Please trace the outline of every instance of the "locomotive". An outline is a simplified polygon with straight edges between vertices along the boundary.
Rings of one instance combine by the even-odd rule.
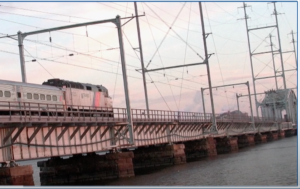
[[[29,108],[31,113],[36,114],[39,112],[43,114],[52,115],[63,115],[63,112],[75,112],[73,111],[82,112],[103,112],[107,113],[100,115],[113,116],[112,104],[112,100],[108,92],[107,88],[101,85],[88,84],[59,79],[55,78],[56,79],[49,79],[41,85],[36,84],[24,83],[12,81],[0,80],[0,115],[11,115],[26,114],[26,111],[20,111],[25,108]]]

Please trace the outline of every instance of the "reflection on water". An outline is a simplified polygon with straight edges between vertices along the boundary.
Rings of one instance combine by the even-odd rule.
[[[105,184],[107,185],[116,186],[226,186],[297,186],[297,137],[290,137],[243,149],[236,153],[225,154],[219,155],[212,159],[206,159],[181,165],[172,166],[144,175],[138,175],[134,177],[115,180]],[[33,160],[29,161],[17,162],[22,165],[32,164],[34,173],[34,179],[35,185],[40,185],[39,176],[39,169],[37,166],[37,162],[42,160]],[[86,185],[101,185],[104,183],[94,182],[92,183],[86,183]]]

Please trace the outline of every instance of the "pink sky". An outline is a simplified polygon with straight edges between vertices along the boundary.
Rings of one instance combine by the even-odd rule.
[[[60,32],[53,32],[26,37],[24,44],[26,58],[27,82],[40,84],[44,81],[52,77],[93,84],[101,84],[107,87],[116,107],[125,107],[125,102],[119,51],[119,47],[116,29],[113,24],[105,24],[65,30]],[[145,12],[146,16],[140,17],[141,32],[145,67],[150,62],[148,69],[158,68],[200,62],[204,61],[196,53],[204,56],[199,7],[198,3],[138,3],[139,15]],[[242,2],[205,2],[203,6],[205,27],[206,33],[213,33],[207,39],[208,53],[214,53],[209,60],[212,82],[213,86],[226,84],[251,82],[251,94],[253,90],[245,22],[239,19],[244,17],[243,10],[237,8],[242,6]],[[19,31],[25,32],[77,23],[115,18],[116,14],[126,18],[134,13],[134,6],[132,2],[104,3],[24,3],[16,2],[10,3],[2,2],[0,8],[1,36],[15,34]],[[202,112],[202,104],[200,88],[208,87],[205,65],[200,65],[155,72],[151,72],[146,75],[150,109]],[[138,48],[138,42],[135,19],[123,26],[123,36],[125,51],[131,104],[131,108],[145,108],[142,75],[135,70],[140,68],[139,53],[131,48]],[[4,37],[0,41],[0,79],[6,80],[21,81],[17,41]],[[284,51],[293,51],[291,35],[287,35],[292,31],[297,32],[297,11],[296,2],[277,3],[277,11],[284,14],[278,16],[282,49]],[[213,89],[216,113],[237,109],[235,94],[247,94],[246,86]],[[249,28],[266,26],[274,24],[273,5],[265,2],[254,3],[248,2],[253,7],[247,9],[250,18]],[[252,48],[259,52],[270,51],[270,45],[267,36],[272,33],[275,47],[278,47],[276,30],[267,30],[251,32],[250,37]],[[270,53],[265,55],[255,56],[254,60],[255,74],[260,77],[273,75],[272,61]],[[275,87],[274,79],[267,79],[256,83],[258,93]],[[285,53],[283,57],[285,69],[296,69],[294,53]],[[297,87],[297,71],[286,72],[287,88]],[[249,103],[247,98],[241,98],[240,107],[242,111],[249,112]],[[279,55],[275,55],[276,69],[281,70]],[[211,112],[208,94],[205,103],[207,112]],[[282,80],[278,78],[278,85],[282,88]],[[157,47],[161,44],[159,51],[155,54]],[[172,31],[168,30],[174,21]],[[30,62],[36,58],[39,62]],[[51,34],[52,43],[48,42]],[[258,100],[264,97],[258,95]],[[190,49],[184,41],[188,42]],[[72,57],[67,55],[74,53]]]

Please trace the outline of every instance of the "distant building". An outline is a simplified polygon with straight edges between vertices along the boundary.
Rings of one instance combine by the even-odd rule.
[[[247,119],[249,118],[248,113],[244,113],[238,110],[233,110],[235,111],[229,111],[221,114],[215,117],[218,119]]]

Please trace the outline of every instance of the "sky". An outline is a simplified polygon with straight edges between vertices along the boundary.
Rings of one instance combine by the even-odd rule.
[[[52,78],[58,78],[72,81],[102,85],[109,89],[109,94],[112,98],[114,107],[125,108],[125,99],[117,29],[113,23],[105,23],[27,36],[24,40],[24,48],[27,82],[38,84]],[[118,14],[122,19],[123,38],[131,108],[138,109],[146,109],[138,41],[136,19],[130,19],[135,15],[134,2],[0,2],[0,37],[8,35],[16,35],[18,31],[22,33],[68,25],[115,18]],[[210,54],[209,63],[212,86],[239,84],[234,86],[213,88],[213,94],[215,113],[221,113],[238,109],[236,94],[247,95],[247,87],[244,83],[249,81],[251,94],[254,93],[244,11],[242,2],[203,2],[202,6],[204,19],[205,32],[209,34],[206,39],[208,54]],[[144,64],[147,70],[203,62],[204,55],[204,47],[198,2],[137,2],[140,27]],[[208,88],[208,79],[206,65],[197,65],[145,73],[150,109],[156,110],[203,112],[201,89]],[[279,37],[275,28],[251,30],[249,34],[251,53],[257,53],[271,51],[270,33],[274,51],[279,49],[278,37],[280,39],[283,56],[284,70],[291,70],[285,72],[287,88],[297,88],[297,76],[295,55],[292,40],[291,31],[297,33],[297,2],[277,2],[276,7],[278,14]],[[21,81],[20,61],[17,40],[8,37],[0,39],[0,79],[4,80]],[[266,2],[247,2],[248,29],[258,28],[275,25],[274,4]],[[274,68],[271,53],[252,56],[253,66],[253,73],[256,78],[274,76]],[[276,88],[275,78],[256,80],[256,93]],[[239,97],[240,111],[250,113],[250,105],[247,97]],[[205,89],[204,94],[204,103],[206,112],[211,112],[209,90]],[[275,70],[282,71],[280,57],[277,53],[274,57]],[[283,88],[283,77],[277,77],[278,88]],[[265,95],[261,94],[257,97],[260,102]],[[297,34],[293,34],[296,42]],[[254,108],[254,97],[252,103]]]

